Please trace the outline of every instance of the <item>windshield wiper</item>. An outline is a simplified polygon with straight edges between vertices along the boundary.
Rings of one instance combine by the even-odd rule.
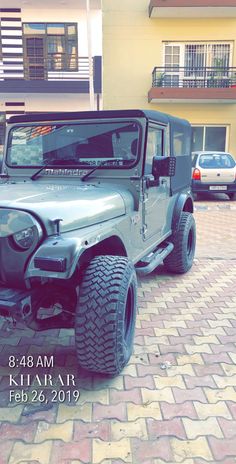
[[[102,161],[99,163],[92,169],[80,178],[82,182],[83,181],[86,180],[88,177],[100,167],[106,165],[108,165],[107,164],[112,167],[113,166],[108,164],[109,163],[112,161],[114,161],[119,162],[124,160],[121,158],[107,158],[107,159]],[[116,164],[117,166],[117,163]]]
[[[74,167],[76,163],[77,165],[78,163],[78,159],[68,159],[60,160],[54,159],[56,160],[46,160],[46,161],[43,166],[41,166],[31,177],[30,176],[31,180],[35,180],[38,176],[45,168],[46,167],[52,168],[59,167],[62,165],[65,167],[64,165],[66,164],[70,165],[70,163],[74,163]],[[73,167],[73,164],[72,165]]]
[[[51,161],[52,160],[46,160],[46,161],[43,166],[40,167],[30,178],[31,180],[35,180],[38,176],[45,168],[45,167],[49,166],[50,167],[54,167],[51,163],[50,165]]]

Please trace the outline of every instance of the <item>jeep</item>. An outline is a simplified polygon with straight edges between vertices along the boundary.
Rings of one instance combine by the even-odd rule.
[[[191,268],[194,257],[196,237],[191,190],[191,127],[188,122],[157,111],[141,110],[114,110],[61,113],[45,113],[14,116],[10,118],[7,130],[0,185],[0,316],[20,322],[37,331],[55,328],[74,328],[78,365],[90,371],[116,376],[128,362],[132,352],[137,304],[137,274],[142,276],[151,272],[163,262],[169,272],[184,273]]]

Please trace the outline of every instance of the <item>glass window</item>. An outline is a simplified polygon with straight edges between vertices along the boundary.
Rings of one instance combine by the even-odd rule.
[[[67,25],[67,29],[68,35],[76,35],[76,28],[74,24],[70,24],[72,25]]]
[[[223,154],[211,153],[213,154],[201,155],[199,161],[199,166],[204,169],[223,169],[232,168],[235,166],[235,162],[230,154]]]
[[[29,35],[38,35],[45,34],[46,32],[46,25],[43,23],[27,23],[23,25],[23,33]]]
[[[25,72],[25,77],[30,79],[47,78],[47,71],[74,71],[78,69],[78,58],[77,27],[76,23],[28,23],[23,25],[24,36]],[[32,71],[32,65],[40,65],[44,65],[44,72],[37,70]],[[43,57],[41,61],[39,61],[39,57]]]
[[[53,23],[51,24],[47,24],[47,34],[50,35],[50,34],[55,35],[65,35],[65,24],[61,24]]]
[[[163,149],[164,139],[163,135],[164,133],[162,129],[154,128],[155,127],[150,127],[148,131],[147,145],[146,152],[145,173],[147,174],[151,174],[152,170],[152,161],[154,156],[162,156],[163,154]]]
[[[190,146],[191,142],[190,137],[189,130],[187,126],[179,126],[178,123],[173,122],[172,125],[172,131],[173,137],[172,141],[173,145],[173,156],[178,156],[189,155],[190,151]]]
[[[203,150],[203,139],[204,133],[203,135],[204,129],[203,127],[193,127],[192,130],[192,151],[199,151]]]
[[[205,150],[209,151],[210,150],[225,151],[226,128],[227,127],[206,127],[205,148]]]
[[[192,128],[192,151],[209,151],[213,150],[218,151],[225,151],[226,143],[226,126],[196,126]]]
[[[109,160],[109,164],[113,167],[128,167],[133,165],[137,161],[138,151],[139,127],[136,122],[128,121],[115,122],[92,123],[45,125],[32,125],[12,128],[9,137],[7,158],[9,165],[20,166],[39,166],[45,164],[52,164],[56,166],[68,166],[76,167],[97,166],[104,161]]]

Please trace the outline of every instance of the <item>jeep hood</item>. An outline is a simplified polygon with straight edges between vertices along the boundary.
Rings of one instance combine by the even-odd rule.
[[[49,235],[55,233],[55,227],[53,221],[56,219],[62,219],[61,226],[61,232],[66,232],[99,223],[124,215],[126,211],[126,206],[132,206],[132,197],[130,193],[117,191],[112,186],[76,185],[41,184],[38,182],[33,184],[21,183],[12,184],[10,183],[0,185],[0,213],[2,208],[21,210],[31,213],[43,223]]]

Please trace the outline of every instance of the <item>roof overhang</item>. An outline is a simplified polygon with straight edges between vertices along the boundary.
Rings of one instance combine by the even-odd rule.
[[[196,17],[207,18],[212,17],[210,18],[235,17],[236,15],[236,0],[225,0],[225,3],[221,0],[150,0],[149,7],[149,16],[152,18],[187,18],[191,17],[196,18]]]

